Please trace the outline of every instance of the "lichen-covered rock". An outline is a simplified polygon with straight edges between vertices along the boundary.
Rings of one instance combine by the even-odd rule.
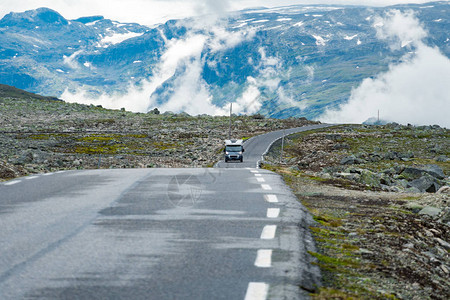
[[[364,163],[364,160],[356,157],[357,156],[352,155],[351,156],[345,157],[342,160],[341,158],[340,164],[342,165],[346,165],[359,164]]]
[[[434,218],[438,218],[442,211],[442,209],[430,206],[426,206],[421,210],[419,211],[419,215],[426,215]]]
[[[375,173],[371,171],[367,170],[362,170],[361,174],[359,178],[359,183],[375,188],[379,188],[381,187],[380,180],[379,176]]]
[[[430,165],[426,165],[422,170],[434,177],[440,179],[444,179],[445,177],[445,175],[441,167],[432,164]]]
[[[425,172],[421,168],[409,166],[407,167],[405,167],[405,168],[401,174],[404,178],[410,181],[411,180],[419,179],[419,178],[423,176]]]
[[[427,175],[426,175],[414,180],[413,180],[408,183],[409,187],[413,187],[418,189],[419,191],[423,192],[427,192],[434,193],[438,191],[440,187],[439,183],[437,181],[434,177]]]

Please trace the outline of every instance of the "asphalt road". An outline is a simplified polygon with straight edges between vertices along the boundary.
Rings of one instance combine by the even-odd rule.
[[[217,168],[211,169],[139,169],[71,171],[25,177],[0,184],[0,299],[264,299],[303,299],[308,297],[306,291],[319,281],[319,269],[310,263],[307,251],[314,249],[304,209],[278,175],[268,171],[254,168],[261,155],[273,140],[273,134],[250,140],[246,145],[247,164],[253,163],[252,167],[236,169]]]
[[[281,138],[283,134],[288,135],[299,132],[311,130],[321,128],[328,127],[331,125],[325,124],[320,124],[316,125],[313,125],[270,132],[268,133],[251,138],[244,143],[244,163],[236,162],[230,162],[226,163],[223,161],[218,162],[214,167],[223,168],[257,168],[259,163],[262,159],[262,155],[266,153],[272,143]]]

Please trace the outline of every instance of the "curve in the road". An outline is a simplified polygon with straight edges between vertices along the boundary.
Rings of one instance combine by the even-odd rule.
[[[332,126],[328,124],[318,124],[306,126],[275,131],[253,137],[244,142],[244,148],[245,149],[244,156],[244,163],[236,162],[230,162],[226,163],[222,160],[215,164],[215,168],[259,168],[260,163],[263,159],[263,157],[274,143],[285,135],[288,135],[300,132],[323,128]]]

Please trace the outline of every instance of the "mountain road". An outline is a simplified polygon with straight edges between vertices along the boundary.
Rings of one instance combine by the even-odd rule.
[[[308,214],[278,174],[257,168],[257,163],[273,141],[283,135],[282,131],[254,137],[245,143],[245,163],[218,163],[214,169],[126,169],[66,171],[30,176],[0,183],[0,299],[281,299],[307,299],[308,293],[321,280],[318,268],[311,264],[311,258],[307,252],[315,248],[308,229]],[[285,131],[289,133],[327,126],[319,124]]]

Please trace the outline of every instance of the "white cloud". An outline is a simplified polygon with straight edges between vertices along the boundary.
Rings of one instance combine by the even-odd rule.
[[[252,77],[248,77],[247,82],[248,86],[242,95],[237,100],[233,105],[233,113],[240,113],[253,114],[257,112],[261,108],[262,104],[260,100],[260,96],[261,94],[259,89],[259,85],[256,79]]]
[[[199,60],[206,41],[206,36],[202,35],[194,35],[182,40],[174,40],[168,41],[168,46],[165,52],[162,56],[159,64],[154,70],[154,75],[150,78],[142,82],[139,87],[130,85],[126,94],[115,94],[111,95],[103,94],[99,97],[94,98],[90,96],[86,87],[74,92],[66,91],[60,96],[67,101],[88,104],[92,103],[99,104],[105,107],[115,109],[124,107],[130,111],[145,112],[151,107],[156,106],[157,99],[153,96],[158,87],[174,76],[177,70],[180,66],[190,64],[190,67],[195,67],[194,63]],[[165,109],[180,107],[180,105],[171,104],[167,104]],[[192,80],[192,73],[182,77],[188,80]],[[189,93],[181,99],[189,100]],[[185,88],[181,82],[182,88]],[[190,68],[186,67],[187,71]]]
[[[185,73],[181,76],[176,78],[174,83],[175,87],[174,93],[171,96],[168,101],[163,104],[160,108],[161,111],[186,112],[193,115],[206,114],[215,115],[221,111],[211,103],[212,98],[209,93],[208,86],[201,77],[203,68],[203,65],[201,59],[196,59],[187,67]]]
[[[402,62],[390,66],[388,71],[380,74],[374,79],[368,78],[363,81],[359,87],[353,90],[348,101],[335,110],[327,110],[320,119],[323,121],[341,123],[345,122],[354,123],[360,123],[377,115],[377,111],[380,110],[380,119],[392,122],[418,124],[437,124],[450,128],[450,95],[447,90],[450,85],[450,60],[436,48],[429,47],[420,41],[425,37],[425,32],[415,17],[410,13],[402,14],[396,11],[392,11],[382,20],[383,28],[378,37],[391,41],[393,45],[400,45],[409,40],[414,52],[404,56]],[[409,26],[399,25],[399,22],[405,24]],[[381,20],[377,20],[378,25]]]
[[[65,91],[61,97],[67,101],[80,103],[101,105],[107,108],[117,109],[123,107],[131,111],[142,112],[158,107],[161,111],[186,112],[193,115],[202,114],[226,114],[227,109],[213,105],[208,85],[202,78],[203,67],[205,63],[202,53],[207,49],[214,51],[219,51],[234,47],[246,40],[252,39],[254,35],[253,30],[229,32],[217,25],[206,24],[202,31],[191,30],[186,38],[169,40],[161,33],[166,43],[166,49],[159,62],[153,69],[153,76],[143,81],[137,86],[131,84],[126,94],[103,94],[99,97],[91,98],[88,87],[83,87],[76,91]],[[256,94],[250,90],[241,100],[239,104],[241,108],[233,111],[237,113],[254,111],[258,104],[253,104],[249,108],[248,93]],[[167,89],[166,87],[161,96],[157,90],[165,84],[169,84]],[[196,29],[200,29],[200,23],[195,23]]]
[[[308,108],[308,104],[307,101],[295,101],[293,98],[292,92],[290,90],[286,91],[283,87],[279,87],[278,91],[277,89],[277,94],[279,98],[279,103],[288,105],[290,107],[296,107],[300,109],[301,110]]]
[[[420,24],[418,19],[414,17],[414,11],[401,12],[398,10],[390,10],[384,18],[377,16],[374,21],[375,25],[374,26],[377,32],[377,37],[380,39],[389,41],[391,48],[396,49],[407,46],[412,43],[416,46],[427,34]]]
[[[69,56],[63,55],[63,62],[71,68],[73,69],[77,69],[81,67],[80,66],[78,62],[76,61],[76,57],[82,53],[83,51],[84,50],[79,50],[73,53],[73,54]]]
[[[64,93],[59,97],[68,102],[90,105],[90,104],[101,105],[106,108],[113,109],[127,108],[127,110],[137,112],[144,112],[147,108],[148,98],[145,93],[144,89],[131,86],[128,90],[126,96],[118,93],[111,94],[103,94],[95,97],[91,95],[92,89],[91,87],[84,86],[75,91],[73,91],[66,89]]]
[[[248,30],[235,31],[231,32],[232,31],[227,31],[225,27],[219,26],[212,26],[211,33],[213,37],[209,42],[209,46],[212,52],[218,52],[226,49],[233,48],[244,41],[247,41],[253,39],[257,31],[253,28],[248,28]]]

